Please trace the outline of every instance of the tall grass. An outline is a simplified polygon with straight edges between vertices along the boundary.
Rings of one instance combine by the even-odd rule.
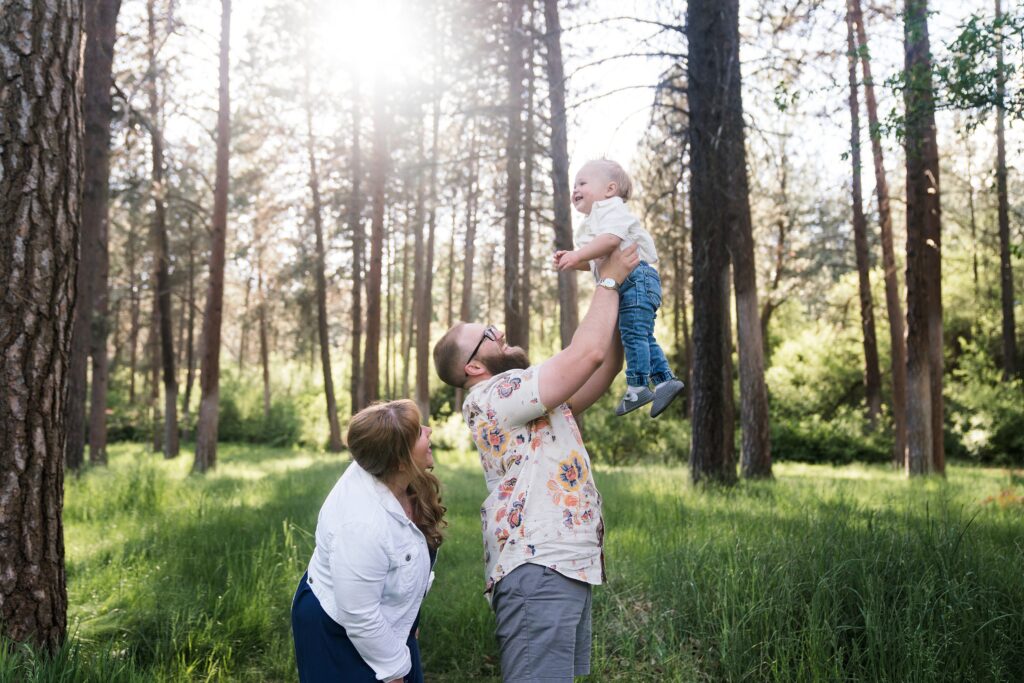
[[[951,466],[947,481],[906,481],[883,467],[782,464],[774,482],[745,482],[731,490],[691,489],[684,467],[597,468],[598,482],[605,499],[609,582],[595,592],[594,680],[861,681],[1024,681],[1024,505],[1019,504],[1024,482],[996,469]],[[0,643],[0,681],[282,681],[295,679],[288,615],[292,593],[308,559],[319,505],[345,465],[345,457],[304,451],[221,445],[219,470],[204,477],[189,475],[190,453],[168,462],[139,446],[122,444],[112,449],[110,466],[67,481],[65,517],[71,638],[60,652],[46,657],[24,646]],[[471,454],[443,451],[437,455],[451,525],[437,565],[438,578],[425,603],[421,642],[429,681],[497,681],[499,670],[491,615],[483,597],[478,512],[484,482]]]

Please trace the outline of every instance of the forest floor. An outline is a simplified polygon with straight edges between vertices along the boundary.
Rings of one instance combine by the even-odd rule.
[[[744,482],[728,490],[693,488],[685,466],[594,467],[605,507],[608,583],[595,590],[593,675],[586,680],[914,681],[1024,680],[1024,478],[1008,470],[951,464],[947,478],[909,481],[884,466],[819,466],[778,462],[774,481]],[[202,680],[295,681],[289,614],[291,596],[310,556],[318,508],[346,464],[348,456],[233,444],[221,444],[216,472],[190,476],[191,450],[170,461],[135,443],[112,446],[109,466],[66,479],[65,520],[70,639],[56,659],[41,658],[24,647],[0,646],[0,681],[169,681]],[[437,579],[424,604],[421,639],[427,681],[498,681],[498,659],[491,614],[484,598],[478,510],[486,490],[473,453],[434,450],[450,524],[436,567]]]

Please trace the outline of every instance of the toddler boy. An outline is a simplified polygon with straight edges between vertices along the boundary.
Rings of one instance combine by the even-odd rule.
[[[610,160],[602,159],[588,162],[581,168],[576,177],[572,197],[573,206],[586,217],[574,236],[577,248],[571,251],[558,250],[553,257],[557,270],[591,270],[597,279],[597,262],[611,254],[614,249],[636,243],[641,261],[624,282],[619,285],[620,297],[618,323],[626,360],[627,389],[616,410],[616,415],[623,415],[652,402],[650,415],[657,418],[683,390],[683,383],[671,372],[664,353],[654,337],[654,321],[662,300],[660,278],[653,265],[658,259],[653,239],[623,202],[631,197],[631,180],[620,164]],[[616,287],[616,282],[598,280],[598,285]]]

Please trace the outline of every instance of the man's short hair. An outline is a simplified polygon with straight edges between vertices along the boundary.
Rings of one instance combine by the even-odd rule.
[[[608,159],[603,158],[590,161],[587,165],[592,164],[600,168],[610,182],[615,182],[618,189],[618,196],[625,201],[631,198],[632,192],[632,182],[630,176],[618,162]]]
[[[452,387],[463,387],[467,379],[464,369],[465,363],[463,356],[463,352],[458,343],[459,334],[466,323],[459,321],[448,330],[435,345],[433,351],[433,356],[435,371],[441,380]]]

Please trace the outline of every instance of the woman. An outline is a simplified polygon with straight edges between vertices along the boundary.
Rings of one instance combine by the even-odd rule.
[[[423,681],[416,635],[419,608],[434,575],[431,570],[444,523],[438,479],[429,471],[433,466],[429,427],[421,426],[419,410],[411,400],[373,404],[352,417],[346,438],[353,460],[327,497],[319,513],[312,558],[296,592],[292,607],[292,627],[300,681],[352,681]]]

